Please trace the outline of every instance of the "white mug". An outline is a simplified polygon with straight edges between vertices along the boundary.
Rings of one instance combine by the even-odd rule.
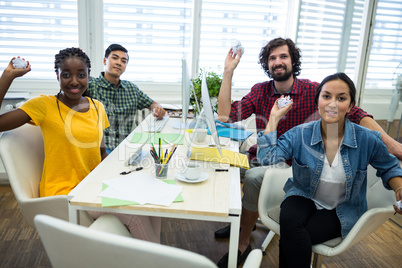
[[[199,178],[200,174],[200,169],[201,165],[198,163],[190,162],[185,168],[183,172],[182,173],[185,178],[189,180],[196,180]]]
[[[204,142],[207,134],[207,129],[196,129],[194,130],[195,132],[195,138],[197,142]]]

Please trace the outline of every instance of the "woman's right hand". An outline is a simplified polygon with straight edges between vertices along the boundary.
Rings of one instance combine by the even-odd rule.
[[[281,118],[282,119],[291,108],[293,104],[293,100],[286,106],[282,108],[279,108],[278,103],[281,98],[284,98],[283,94],[279,99],[276,100],[274,105],[271,110],[270,117],[276,118],[279,122]]]
[[[31,66],[28,60],[27,63],[27,67],[23,69],[18,68],[14,68],[13,63],[12,61],[17,57],[13,57],[10,61],[8,65],[4,71],[5,73],[9,73],[13,78],[19,77],[24,75],[30,71],[31,71]],[[24,58],[21,59],[25,60]]]
[[[278,103],[278,102],[280,98],[275,101],[275,102],[271,110],[271,111],[268,123],[264,132],[264,135],[268,133],[276,131],[280,120],[282,119],[291,108],[293,104],[293,100],[290,100],[290,103],[286,106],[282,108],[279,108]],[[285,97],[282,94],[281,98]]]

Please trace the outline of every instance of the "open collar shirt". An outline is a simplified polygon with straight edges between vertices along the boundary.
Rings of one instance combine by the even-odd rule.
[[[137,111],[152,106],[153,100],[143,92],[132,82],[121,79],[117,87],[106,79],[104,77],[104,72],[102,72],[98,78],[91,77],[87,89],[88,95],[95,99],[96,99],[103,103],[111,126],[104,131],[105,143],[106,148],[112,150],[117,147],[122,140],[129,135],[135,126],[135,115]]]

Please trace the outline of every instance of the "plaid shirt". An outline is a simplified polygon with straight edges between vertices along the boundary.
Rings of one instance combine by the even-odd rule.
[[[135,126],[134,122],[136,111],[152,106],[153,100],[140,90],[136,85],[129,81],[121,80],[117,88],[116,89],[115,85],[104,78],[104,72],[102,72],[98,78],[91,77],[88,86],[87,91],[89,96],[102,102],[104,106],[110,123],[110,127],[104,130],[105,145],[107,149],[112,150],[118,146],[122,140],[129,135]]]
[[[273,79],[253,86],[250,92],[239,101],[233,102],[231,107],[230,120],[234,122],[243,120],[249,117],[254,113],[256,117],[257,132],[261,131],[265,129],[270,115],[271,110],[275,102],[281,95],[274,88]],[[279,123],[277,131],[278,138],[288,130],[300,124],[319,119],[318,107],[314,102],[315,96],[319,83],[304,79],[299,79],[295,78],[291,91],[287,94],[293,99],[293,104],[292,108]],[[368,116],[373,117],[355,105],[347,116],[350,121],[358,124],[363,117]],[[249,149],[249,157],[252,158],[256,155],[256,145]]]

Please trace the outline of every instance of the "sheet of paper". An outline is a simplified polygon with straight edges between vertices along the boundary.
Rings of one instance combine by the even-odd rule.
[[[102,207],[119,206],[134,205],[138,205],[140,204],[136,202],[119,199],[112,198],[102,197]],[[184,200],[181,194],[181,193],[175,198],[174,202],[183,202]],[[176,180],[161,180],[165,183],[176,185]],[[102,190],[104,190],[108,188],[108,186],[103,183],[102,186]]]
[[[171,204],[182,190],[182,186],[173,185],[165,183],[146,173],[142,172],[136,172],[118,177],[102,182],[108,186],[108,188],[101,192],[98,196],[136,202],[140,204],[152,204],[166,206],[170,206]]]

